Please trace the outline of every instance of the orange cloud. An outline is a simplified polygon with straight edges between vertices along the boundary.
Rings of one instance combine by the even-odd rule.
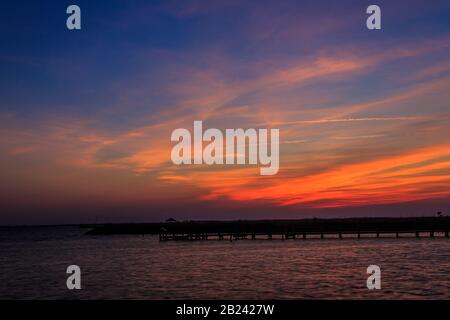
[[[387,203],[403,202],[450,195],[450,160],[440,160],[444,157],[450,157],[450,145],[442,145],[418,150],[413,150],[401,155],[386,157],[382,159],[334,167],[322,173],[303,176],[300,171],[296,177],[282,176],[270,179],[270,185],[261,187],[255,184],[261,177],[246,179],[248,184],[243,183],[236,178],[243,175],[238,170],[227,174],[228,185],[217,185],[214,181],[210,183],[212,190],[205,198],[209,200],[223,197],[238,201],[250,201],[269,200],[280,206],[291,205],[302,205],[310,207],[325,207],[352,206]],[[438,169],[443,171],[437,173]]]

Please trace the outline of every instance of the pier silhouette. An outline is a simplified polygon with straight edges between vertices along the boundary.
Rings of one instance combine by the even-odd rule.
[[[226,240],[230,241],[241,240],[260,240],[264,239],[271,240],[313,239],[380,238],[392,237],[397,238],[407,237],[420,238],[426,237],[430,238],[439,237],[449,238],[450,224],[450,217],[439,216],[437,217],[400,218],[362,218],[328,219],[276,220],[248,220],[226,221],[197,221],[152,223],[120,224],[106,224],[96,226],[86,234],[95,235],[130,234],[159,234],[159,241],[188,241],[211,240]]]

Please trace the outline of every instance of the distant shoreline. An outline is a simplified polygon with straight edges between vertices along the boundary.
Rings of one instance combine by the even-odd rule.
[[[327,233],[334,232],[417,232],[433,231],[438,232],[448,232],[450,229],[450,217],[444,216],[440,217],[380,218],[347,218],[321,219],[315,218],[309,219],[287,220],[245,220],[223,221],[195,221],[148,223],[130,223],[91,225],[91,229],[85,234],[92,235],[139,234],[158,234],[163,233],[186,234],[217,233],[230,233],[249,234],[253,233],[276,234],[296,233],[309,232],[323,232]]]

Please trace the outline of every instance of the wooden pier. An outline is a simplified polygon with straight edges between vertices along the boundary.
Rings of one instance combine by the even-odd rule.
[[[159,235],[160,241],[194,241],[217,240],[227,241],[246,240],[279,240],[312,239],[344,239],[351,238],[362,239],[371,238],[375,239],[386,238],[449,238],[450,224],[450,217],[444,216],[437,217],[389,218],[361,218],[327,219],[277,220],[249,220],[227,221],[196,221],[153,223],[110,224],[98,225],[86,233],[90,235],[134,234],[138,235],[153,234]]]
[[[227,241],[246,240],[279,240],[283,241],[287,240],[306,239],[367,239],[394,238],[434,238],[436,237],[449,238],[449,231],[434,231],[436,230],[426,231],[400,231],[396,232],[388,231],[366,231],[356,232],[352,231],[344,232],[312,232],[290,233],[217,233],[213,232],[209,233],[169,233],[163,232],[159,234],[159,241],[187,241],[210,240],[223,240]]]
[[[421,218],[371,218],[349,219],[313,219],[286,221],[282,220],[264,221],[247,221],[196,223],[175,223],[161,228],[159,234],[159,241],[181,241],[214,240],[232,241],[241,240],[294,240],[299,239],[303,240],[310,239],[370,239],[393,238],[449,238],[450,222],[450,217],[425,217]]]

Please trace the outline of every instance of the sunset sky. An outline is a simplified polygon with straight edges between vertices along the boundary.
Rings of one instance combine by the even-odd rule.
[[[235,1],[231,0],[187,1],[9,1],[2,2],[0,17],[0,224],[32,224],[137,221],[158,221],[171,217],[179,219],[223,219],[434,215],[438,210],[450,215],[450,4],[449,0],[419,1],[376,1],[382,11],[382,30],[367,30],[366,23],[368,1]],[[256,165],[174,166],[170,160],[172,131],[178,128],[192,129],[194,120],[202,120],[204,128],[280,128],[280,170],[276,176],[261,176]],[[69,31],[66,27],[66,7],[71,4],[80,5],[82,13],[82,31]]]

